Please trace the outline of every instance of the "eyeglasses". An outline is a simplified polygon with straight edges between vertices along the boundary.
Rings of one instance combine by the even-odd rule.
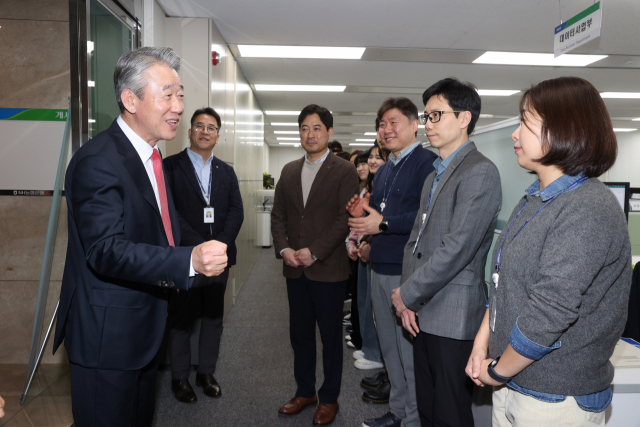
[[[196,123],[194,126],[195,131],[197,132],[201,132],[205,129],[205,125],[201,123]],[[219,128],[216,127],[212,125],[208,126],[206,128],[209,133],[217,133],[219,129]]]
[[[432,111],[431,113],[427,114],[423,114],[419,116],[419,121],[421,125],[425,125],[427,122],[429,119],[432,123],[436,123],[440,121],[443,114],[450,113],[459,113],[464,111]]]

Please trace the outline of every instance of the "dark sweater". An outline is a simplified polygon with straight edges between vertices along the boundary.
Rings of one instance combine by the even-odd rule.
[[[418,145],[410,156],[405,157],[396,166],[390,160],[380,167],[375,176],[369,205],[382,214],[388,222],[389,228],[386,233],[373,236],[370,257],[375,272],[379,274],[400,276],[402,272],[403,250],[408,240],[419,208],[422,188],[427,176],[434,170],[433,163],[437,157],[435,153]],[[380,205],[384,197],[385,185],[385,178],[388,197],[384,211],[381,212]]]
[[[631,255],[629,234],[624,215],[615,197],[607,187],[595,178],[586,181],[578,188],[560,195],[532,219],[512,241],[514,234],[545,202],[538,196],[525,195],[513,212],[495,245],[492,266],[496,264],[496,256],[508,228],[526,200],[527,204],[514,224],[502,250],[500,275],[498,288],[491,287],[491,292],[497,297],[495,331],[490,334],[489,357],[494,358],[501,355],[509,345],[509,338],[516,322],[521,333],[536,344],[549,348],[559,341],[560,347],[548,353],[515,376],[513,382],[521,387],[538,392],[574,396],[579,396],[599,392],[606,389],[613,379],[614,369],[609,360],[625,326],[631,277]]]

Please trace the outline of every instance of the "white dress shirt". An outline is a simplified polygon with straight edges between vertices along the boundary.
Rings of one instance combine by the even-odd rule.
[[[133,131],[120,115],[116,121],[125,135],[131,143],[140,157],[151,183],[159,210],[162,216],[162,212],[157,183],[153,166],[153,162],[151,158],[154,150],[158,150],[157,146],[152,147]],[[193,253],[191,256],[189,277],[193,277],[196,273],[193,267]]]

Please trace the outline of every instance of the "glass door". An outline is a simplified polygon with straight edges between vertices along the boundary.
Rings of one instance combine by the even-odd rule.
[[[108,128],[120,113],[116,100],[113,79],[113,75],[117,61],[122,54],[132,50],[136,45],[136,21],[109,0],[89,0],[89,15],[87,20],[88,28],[87,34],[88,84],[88,135],[90,139]]]

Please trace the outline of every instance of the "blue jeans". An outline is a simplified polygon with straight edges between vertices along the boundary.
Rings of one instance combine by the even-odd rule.
[[[358,280],[357,284],[358,288],[358,304],[360,327],[362,339],[362,350],[364,354],[364,358],[371,361],[382,362],[382,357],[376,328],[374,323],[372,303],[371,286],[371,270],[368,264],[358,261]]]

